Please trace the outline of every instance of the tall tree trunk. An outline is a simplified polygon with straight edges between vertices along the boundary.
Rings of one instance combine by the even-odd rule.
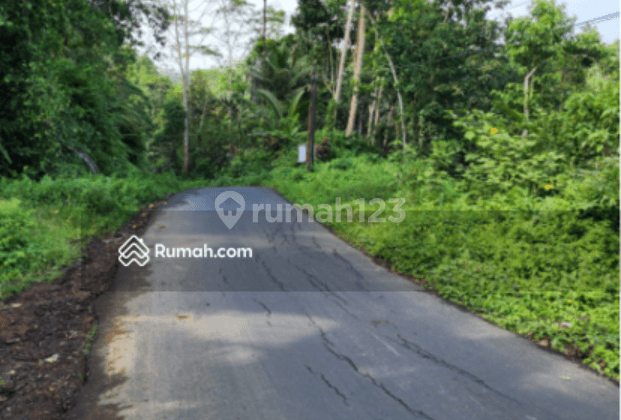
[[[383,146],[385,148],[387,143],[388,137],[388,130],[391,125],[393,118],[394,104],[391,104],[388,116],[387,124],[386,125],[386,129],[384,133]]]
[[[360,136],[362,135],[362,131],[363,119],[361,115],[360,115],[358,119],[358,135]]]
[[[363,54],[364,56],[365,32],[365,8],[361,4],[360,9],[360,15],[358,20],[357,39],[355,52],[354,69],[353,81],[355,86],[353,95],[351,101],[349,117],[346,132],[346,137],[350,136],[353,131],[356,117],[358,94],[358,86],[362,64]]]
[[[168,4],[172,9],[172,15],[174,22],[174,40],[173,44],[176,54],[176,60],[181,72],[183,92],[183,105],[185,113],[184,123],[183,154],[183,166],[182,171],[187,174],[189,166],[189,143],[190,121],[189,94],[189,79],[191,74],[189,62],[190,56],[190,48],[189,39],[191,34],[202,33],[208,33],[211,29],[203,27],[198,24],[205,13],[206,8],[200,15],[196,23],[189,20],[189,0],[171,0]],[[216,52],[206,48],[201,53],[208,55],[216,54]],[[186,44],[182,47],[183,41]]]
[[[330,80],[331,86],[333,82],[334,84],[334,72],[333,63],[332,48],[332,44],[330,39],[329,28],[330,27],[326,26],[326,33],[328,41],[329,55],[330,76]],[[331,87],[330,90],[332,89]]]
[[[382,95],[382,85],[380,85],[379,90],[379,94],[377,100],[377,105],[375,109],[375,113],[374,126],[376,127],[379,121],[379,113],[380,103]]]
[[[370,106],[369,113],[369,120],[367,130],[367,136],[371,135],[372,126],[373,122],[373,118],[377,101],[378,101],[378,91],[380,91],[381,87],[376,85],[380,84],[379,83],[379,75],[375,80],[375,85],[377,86],[374,92],[373,99],[373,100]],[[377,43],[374,48],[374,53],[377,53]]]
[[[175,35],[178,60],[182,78],[183,92],[183,103],[185,114],[184,123],[183,154],[184,158],[183,165],[183,169],[184,173],[187,172],[188,160],[189,130],[189,113],[188,94],[187,71],[187,65],[184,65],[183,55],[181,51],[181,37],[179,33],[179,19],[178,16],[175,20]],[[187,52],[187,40],[188,36],[187,31],[187,15],[186,13],[184,26],[183,35],[186,40],[186,54]],[[185,5],[187,10],[187,2],[186,0]]]
[[[355,4],[355,0],[351,0],[349,13],[348,16],[346,26],[344,41],[341,53],[339,68],[337,78],[337,82],[335,96],[334,98],[336,103],[338,104],[340,95],[344,69],[345,62],[349,41],[351,26]]]
[[[382,39],[376,26],[374,19],[369,15],[369,19],[370,19],[373,26],[378,39],[379,39],[389,64],[390,69],[396,86],[398,86],[399,81],[398,80],[394,65],[385,47]],[[396,87],[400,110],[401,130],[402,135],[403,139],[403,152],[405,156],[406,135],[405,124],[404,118],[405,118],[403,106],[403,102],[400,90],[398,87]],[[393,10],[389,11],[389,15],[391,15],[392,11]]]
[[[184,107],[186,111],[184,139],[184,173],[188,173],[189,155],[189,132],[190,126],[189,93],[189,55],[190,57],[189,48],[189,15],[188,6],[189,0],[184,1],[185,23],[184,27],[185,49],[185,61],[184,84]]]
[[[374,113],[375,100],[373,100],[373,101],[369,106],[369,117],[367,125],[367,137],[369,137],[371,133],[373,119]],[[377,89],[375,94],[376,95],[377,93]]]
[[[370,139],[372,144],[375,144],[377,127],[379,120],[379,111],[381,102],[382,92],[382,85],[381,83],[382,79],[380,79],[380,85],[378,89],[379,93],[374,100],[374,117],[372,114],[370,118],[373,118],[372,130],[371,128]]]

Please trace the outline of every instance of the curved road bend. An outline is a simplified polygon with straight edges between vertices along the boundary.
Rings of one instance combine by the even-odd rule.
[[[546,352],[527,340],[447,304],[420,287],[380,267],[314,222],[269,223],[263,213],[253,222],[251,204],[287,204],[283,198],[266,188],[230,188],[191,189],[175,196],[155,218],[143,238],[153,257],[156,243],[171,247],[251,247],[253,258],[223,259],[190,258],[180,259],[152,258],[146,266],[120,266],[113,290],[99,298],[95,305],[101,320],[89,361],[92,373],[68,419],[187,420],[373,420],[429,419],[438,420],[619,420],[619,387],[557,354]],[[236,191],[244,197],[246,210],[230,231],[215,212],[215,200],[222,191]]]

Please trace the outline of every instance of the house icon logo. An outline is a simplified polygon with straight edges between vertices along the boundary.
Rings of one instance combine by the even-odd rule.
[[[230,230],[235,225],[241,216],[245,208],[245,201],[239,193],[232,191],[225,191],[218,195],[215,201],[215,206],[218,216]]]
[[[125,267],[129,266],[133,261],[140,266],[144,266],[150,259],[148,255],[149,253],[149,248],[144,244],[143,240],[135,235],[132,235],[119,249],[119,260]]]

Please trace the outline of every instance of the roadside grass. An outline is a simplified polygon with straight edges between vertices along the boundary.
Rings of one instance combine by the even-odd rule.
[[[619,376],[619,236],[608,220],[582,216],[577,209],[591,204],[578,202],[582,195],[570,191],[564,195],[534,199],[520,191],[476,201],[463,192],[459,183],[453,180],[423,181],[403,187],[403,178],[390,163],[362,155],[345,157],[317,163],[315,172],[308,174],[303,166],[277,165],[270,171],[236,178],[225,176],[210,180],[182,181],[169,174],[134,174],[126,178],[89,176],[78,179],[0,181],[0,299],[22,292],[34,281],[52,281],[61,269],[76,259],[88,238],[103,236],[120,228],[148,203],[188,188],[261,185],[273,188],[294,204],[334,205],[337,197],[353,208],[352,223],[347,223],[346,212],[342,212],[341,222],[319,219],[351,244],[384,261],[397,271],[418,279],[445,298],[460,304],[502,327],[546,344],[555,349],[577,357],[593,368],[618,381]],[[381,208],[368,202],[375,197],[386,201],[386,207],[378,218],[398,217],[389,198],[403,198],[404,219],[400,222],[368,223],[369,217]],[[364,211],[356,200],[365,199]],[[361,212],[365,222],[358,221]]]
[[[373,158],[363,155],[358,157],[349,157],[334,159],[328,162],[318,162],[315,166],[315,172],[310,173],[302,166],[291,167],[287,166],[278,166],[271,173],[271,177],[265,179],[263,185],[271,187],[275,189],[293,203],[300,204],[308,203],[314,206],[321,204],[334,204],[336,197],[340,198],[342,205],[361,198],[369,199],[376,198],[388,199],[396,196],[398,190],[394,184],[395,175],[390,171],[391,165],[386,163],[375,164]]]
[[[618,381],[619,371],[619,236],[608,221],[582,217],[576,209],[583,205],[572,196],[530,200],[517,193],[495,197],[473,205],[461,191],[457,182],[448,180],[422,185],[410,192],[399,188],[389,162],[373,163],[361,157],[343,162],[320,164],[314,173],[307,173],[301,168],[277,168],[266,185],[275,189],[291,202],[316,206],[322,202],[334,206],[336,197],[353,208],[352,223],[347,223],[347,213],[342,211],[341,222],[318,219],[351,244],[389,264],[394,270],[418,279],[441,296],[462,305],[499,326],[536,340],[554,349],[579,358],[587,365]],[[405,218],[400,223],[370,223],[368,218],[381,208],[380,204],[368,205],[372,198],[386,199],[386,207],[376,218],[398,217],[388,199],[402,196]],[[354,201],[364,197],[366,204],[364,210]],[[340,164],[349,171],[341,173]],[[364,222],[358,221],[362,211]]]
[[[125,178],[92,176],[75,179],[57,179],[45,178],[38,183],[27,178],[17,180],[0,179],[0,280],[0,299],[4,300],[27,289],[32,282],[51,282],[61,274],[63,267],[69,266],[81,255],[81,251],[90,237],[102,237],[120,228],[147,203],[164,198],[168,192],[176,193],[185,189],[205,186],[205,180],[181,181],[169,174],[133,174]]]
[[[0,260],[2,264],[2,271],[0,275],[0,297],[7,297],[12,294],[20,292],[33,281],[51,281],[60,274],[60,268],[79,257],[79,248],[71,241],[78,236],[79,230],[55,214],[46,209],[30,209],[24,208],[22,201],[16,198],[0,201]]]

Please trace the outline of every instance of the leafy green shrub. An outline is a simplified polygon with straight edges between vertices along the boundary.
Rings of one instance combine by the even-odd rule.
[[[331,145],[334,156],[341,157],[347,150],[355,155],[370,153],[377,153],[381,150],[376,146],[370,145],[365,138],[357,136],[357,134],[353,134],[348,137],[345,136],[345,132],[338,130],[318,130],[315,134],[315,138],[321,140],[328,138]]]
[[[258,174],[269,171],[271,168],[271,161],[273,157],[272,153],[262,150],[252,149],[248,151],[236,154],[229,167],[227,168],[225,173],[235,178],[243,176]]]
[[[600,66],[596,65],[588,70],[585,90],[571,95],[563,105],[563,110],[547,116],[547,118],[561,120],[554,131],[548,130],[547,121],[542,121],[540,127],[544,129],[557,149],[568,156],[574,166],[580,166],[597,157],[603,156],[605,151],[612,156],[618,156],[619,146],[619,78],[604,79]]]
[[[90,175],[77,179],[68,179],[45,177],[38,183],[25,176],[18,180],[0,179],[0,298],[5,298],[12,294],[21,292],[33,281],[45,281],[54,279],[63,264],[70,264],[79,254],[78,244],[86,237],[99,236],[115,230],[132,217],[145,203],[165,197],[166,193],[205,185],[204,180],[182,182],[169,173],[163,174],[147,174],[130,168],[125,177]],[[261,183],[260,179],[255,178],[249,182]]]
[[[183,138],[183,134],[185,125],[185,111],[182,105],[173,100],[170,100],[164,104],[163,110],[164,126],[163,130],[156,134],[151,146],[152,158],[157,162],[156,167],[156,171],[166,171],[172,169],[179,172],[181,162],[178,158],[177,153],[179,139]]]
[[[340,196],[354,208],[353,223],[326,223],[352,244],[385,261],[395,270],[426,280],[427,286],[438,291],[441,296],[462,304],[501,326],[538,340],[549,337],[552,348],[562,351],[569,347],[582,350],[584,363],[595,367],[605,363],[604,372],[615,379],[619,377],[618,345],[619,333],[619,237],[610,220],[585,215],[590,203],[605,203],[614,207],[617,197],[618,174],[614,160],[594,164],[594,169],[577,180],[569,174],[560,174],[551,181],[553,188],[538,196],[531,193],[527,185],[510,185],[483,200],[479,192],[466,201],[468,181],[459,181],[437,170],[432,159],[410,159],[401,164],[382,161],[375,164],[362,155],[320,164],[314,173],[306,173],[303,168],[276,168],[269,184],[294,203],[333,203],[334,197]],[[352,202],[357,198],[396,197],[408,191],[405,204],[406,218],[400,223],[359,223],[359,207]],[[379,207],[366,205],[365,220]],[[394,215],[389,203],[380,218]],[[372,188],[374,180],[381,191]]]
[[[596,160],[584,169],[577,169],[558,176],[554,179],[554,183],[558,188],[560,195],[569,202],[574,203],[575,208],[580,210],[581,217],[587,217],[596,220],[604,220],[609,222],[611,227],[617,232],[619,231],[619,207],[620,203],[619,192],[619,157],[608,157]]]
[[[550,182],[552,178],[563,172],[567,169],[567,160],[566,156],[552,150],[542,150],[538,138],[530,136],[513,135],[502,128],[507,126],[508,122],[496,114],[473,110],[471,114],[462,117],[455,121],[454,125],[465,130],[465,139],[472,142],[475,151],[466,155],[467,168],[464,177],[471,191],[475,191],[482,197],[489,197],[499,193],[505,193],[514,187],[526,188],[530,193]],[[497,133],[491,135],[491,128],[502,127]]]
[[[462,145],[456,141],[443,141],[439,139],[432,143],[432,151],[428,159],[432,165],[434,170],[439,173],[445,173],[457,178],[460,177],[465,169],[465,151]]]
[[[343,171],[345,171],[351,168],[352,166],[352,160],[348,158],[338,158],[336,159],[335,159],[330,162],[328,167],[331,168]]]
[[[31,237],[36,226],[31,210],[29,211],[22,208],[20,200],[16,199],[12,199],[8,201],[0,201],[0,265],[2,269],[0,272],[0,284],[17,279],[27,265],[30,257]]]
[[[214,126],[210,125],[204,129],[200,136],[197,137],[195,142],[191,142],[190,155],[192,157],[190,171],[193,176],[208,179],[215,177],[229,164],[228,151],[228,136],[220,126]]]

